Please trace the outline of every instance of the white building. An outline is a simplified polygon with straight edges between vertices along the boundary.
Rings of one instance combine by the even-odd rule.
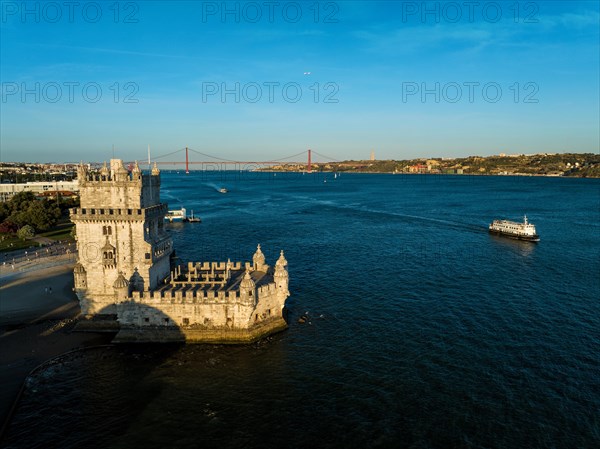
[[[17,193],[30,191],[37,195],[54,192],[79,192],[79,185],[77,180],[72,181],[48,181],[23,183],[7,184],[0,184],[0,202],[4,202],[9,200]]]

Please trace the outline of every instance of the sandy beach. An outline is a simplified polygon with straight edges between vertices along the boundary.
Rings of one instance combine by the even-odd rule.
[[[52,263],[42,263],[25,267],[20,267],[23,271],[12,272],[7,269],[0,271],[0,327],[5,327],[10,325],[27,324],[46,319],[72,317],[78,312],[78,305],[76,296],[72,290],[73,284],[72,263],[69,259],[64,261],[52,261]],[[54,265],[58,262],[64,263]]]
[[[0,267],[0,430],[26,376],[30,371],[41,363],[67,351],[86,346],[108,343],[112,335],[89,333],[70,333],[74,319],[80,312],[76,296],[73,291],[73,275],[74,255],[70,254],[21,263],[14,267],[8,264]]]

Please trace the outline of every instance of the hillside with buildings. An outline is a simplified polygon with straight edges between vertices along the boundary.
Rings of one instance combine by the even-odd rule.
[[[600,177],[600,155],[591,153],[579,154],[568,153],[560,154],[545,154],[527,155],[507,155],[503,154],[485,157],[473,156],[462,158],[423,158],[404,160],[356,160],[311,164],[311,171],[334,172],[381,173],[432,174],[506,175],[568,176],[575,177]],[[300,164],[286,164],[271,167],[267,170],[294,171],[306,171],[308,166]]]

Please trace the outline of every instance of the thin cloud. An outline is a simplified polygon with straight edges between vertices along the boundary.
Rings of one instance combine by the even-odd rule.
[[[472,23],[461,23],[421,24],[417,26],[404,26],[400,28],[386,28],[385,24],[369,29],[358,30],[353,33],[354,37],[366,45],[365,50],[375,52],[413,52],[432,49],[438,47],[447,47],[449,43],[454,44],[462,44],[465,50],[472,52],[479,52],[491,46],[520,47],[538,47],[543,44],[538,40],[532,41],[528,38],[547,34],[554,31],[560,32],[563,27],[576,31],[591,29],[597,32],[600,21],[600,12],[588,10],[580,13],[569,13],[553,16],[539,16],[536,23],[517,24],[508,20],[494,24],[484,22]]]

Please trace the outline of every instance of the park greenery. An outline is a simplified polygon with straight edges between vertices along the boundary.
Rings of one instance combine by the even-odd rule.
[[[60,198],[51,200],[47,199],[39,199],[31,192],[22,192],[15,195],[8,201],[0,204],[0,233],[11,235],[17,233],[19,238],[24,238],[21,236],[29,235],[30,231],[37,233],[48,231],[56,227],[61,219],[68,217],[68,208],[76,206],[78,200]],[[26,231],[20,231],[27,226]],[[25,239],[34,237],[32,236]]]

